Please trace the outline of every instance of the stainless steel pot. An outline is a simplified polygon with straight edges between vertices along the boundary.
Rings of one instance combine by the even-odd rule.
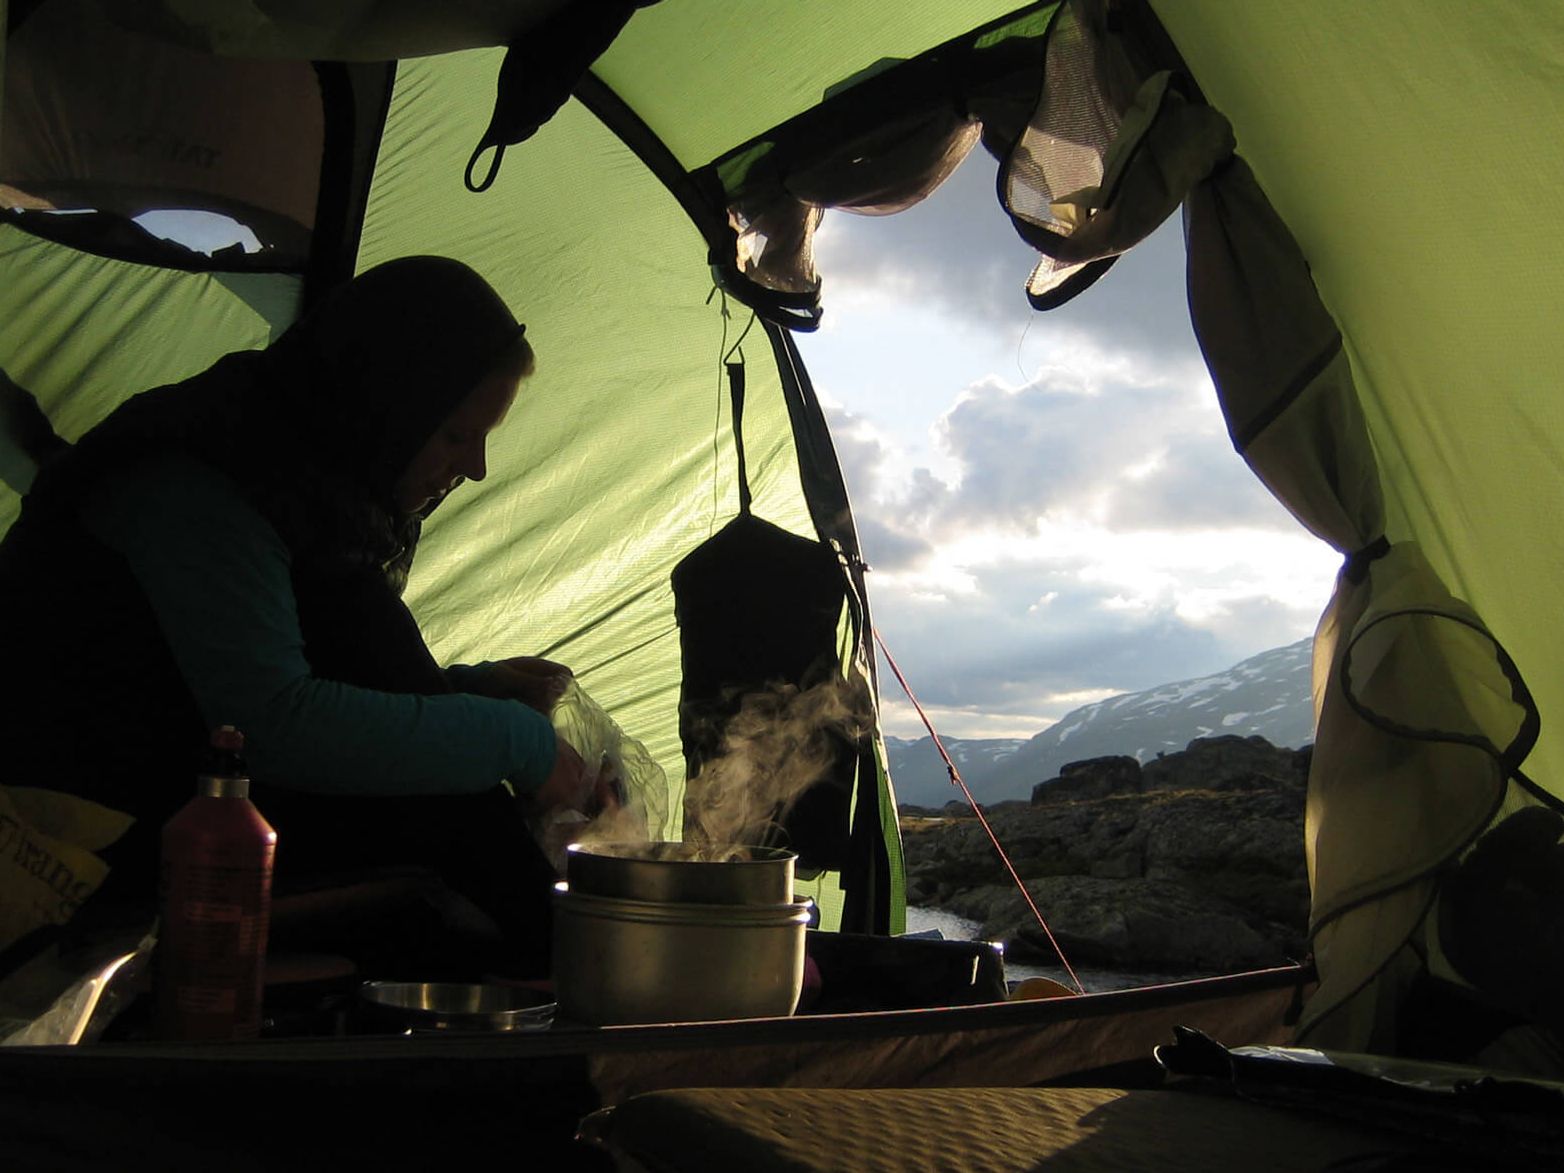
[[[809,898],[759,904],[708,904],[632,900],[573,891],[567,882],[555,887],[554,980],[560,1018],[593,1025],[688,1022],[792,1015],[796,1008],[803,981],[806,930],[813,906]]]
[[[567,850],[566,878],[572,892],[631,900],[744,905],[782,905],[792,901],[796,854],[780,848],[741,846],[703,850],[716,855],[716,859],[699,858],[700,848],[679,842],[574,843]]]

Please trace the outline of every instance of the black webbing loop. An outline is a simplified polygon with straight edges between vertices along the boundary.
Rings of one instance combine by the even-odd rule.
[[[1347,581],[1355,585],[1360,584],[1366,577],[1371,564],[1388,553],[1391,547],[1386,536],[1382,535],[1362,548],[1347,555],[1344,564],[1344,573]]]
[[[486,137],[475,148],[464,173],[464,182],[469,192],[478,193],[486,191],[492,185],[499,171],[507,145],[503,142],[492,142]],[[487,173],[481,181],[475,183],[473,177],[474,169],[483,153],[492,147],[494,152]]]
[[[742,420],[746,375],[744,362],[741,353],[739,360],[725,362],[732,407],[732,427],[734,436],[738,479],[740,514],[749,515],[751,511],[751,492],[747,477],[745,453],[742,432]]]
[[[593,0],[589,3],[559,5],[555,12],[515,36],[509,44],[497,78],[495,103],[491,120],[470,159],[463,177],[469,192],[487,191],[497,176],[506,146],[519,144],[531,138],[568,101],[575,86],[621,32],[636,9],[648,6],[658,0]],[[489,146],[496,150],[485,177],[476,183],[473,177],[480,157]]]

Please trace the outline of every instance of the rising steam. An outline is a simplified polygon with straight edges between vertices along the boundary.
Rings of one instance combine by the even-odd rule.
[[[835,677],[806,688],[781,683],[743,696],[736,713],[721,723],[720,750],[687,782],[684,806],[684,859],[725,860],[741,854],[743,848],[768,843],[802,793],[830,774],[840,760],[843,745],[857,743],[863,728],[862,704],[854,705],[855,691],[843,678]],[[590,746],[589,762],[601,760],[603,769],[618,774],[623,800],[589,816],[557,810],[533,828],[542,847],[562,874],[567,843],[627,844],[660,840],[667,831],[666,786],[663,775],[637,741],[623,736],[584,695],[571,691],[555,715],[558,731],[579,748]]]
[[[684,838],[687,844],[698,845],[700,859],[729,855],[735,846],[765,843],[800,796],[834,769],[844,742],[855,742],[861,734],[861,716],[846,682],[838,677],[804,689],[788,684],[744,695],[738,712],[725,723],[720,754],[707,762],[686,785]]]

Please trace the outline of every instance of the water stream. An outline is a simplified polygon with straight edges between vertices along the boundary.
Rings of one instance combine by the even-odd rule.
[[[1113,971],[1076,966],[1075,971],[1086,991],[1092,993],[1134,988],[1186,980],[1209,975]],[[980,940],[981,924],[941,910],[907,907],[907,932],[925,934],[933,932],[948,940]],[[1074,988],[1069,974],[1063,966],[1041,966],[1013,963],[1007,960],[1005,966],[1006,980],[1011,984],[1033,977],[1045,977]]]

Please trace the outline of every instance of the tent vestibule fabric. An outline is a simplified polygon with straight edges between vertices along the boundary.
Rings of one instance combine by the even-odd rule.
[[[1442,875],[1490,824],[1538,733],[1538,710],[1508,654],[1470,606],[1452,598],[1418,543],[1399,531],[1389,540],[1382,484],[1402,470],[1377,455],[1355,375],[1335,322],[1321,303],[1303,255],[1241,158],[1205,180],[1187,204],[1191,309],[1235,444],[1253,469],[1303,524],[1347,556],[1336,593],[1320,624],[1315,646],[1317,740],[1310,773],[1305,845],[1312,890],[1311,930],[1322,984],[1305,1012],[1299,1035],[1317,1044],[1352,1050],[1396,1051],[1399,1003],[1417,975],[1431,968],[1424,939]]]
[[[1564,729],[1546,716],[1564,710],[1564,627],[1551,616],[1557,583],[1564,580],[1564,548],[1545,533],[1542,521],[1564,509],[1564,408],[1556,393],[1564,352],[1557,311],[1564,294],[1564,157],[1553,146],[1560,125],[1559,78],[1564,75],[1564,7],[1509,0],[1480,6],[1329,0],[1304,7],[1282,0],[1150,0],[1206,97],[1234,125],[1239,151],[1300,249],[1323,304],[1341,333],[1376,459],[1390,540],[1413,537],[1450,592],[1469,603],[1513,656],[1545,719],[1527,771],[1555,794],[1564,794]],[[1487,184],[1480,214],[1473,214],[1472,183],[1484,173],[1505,176],[1498,190]]]

